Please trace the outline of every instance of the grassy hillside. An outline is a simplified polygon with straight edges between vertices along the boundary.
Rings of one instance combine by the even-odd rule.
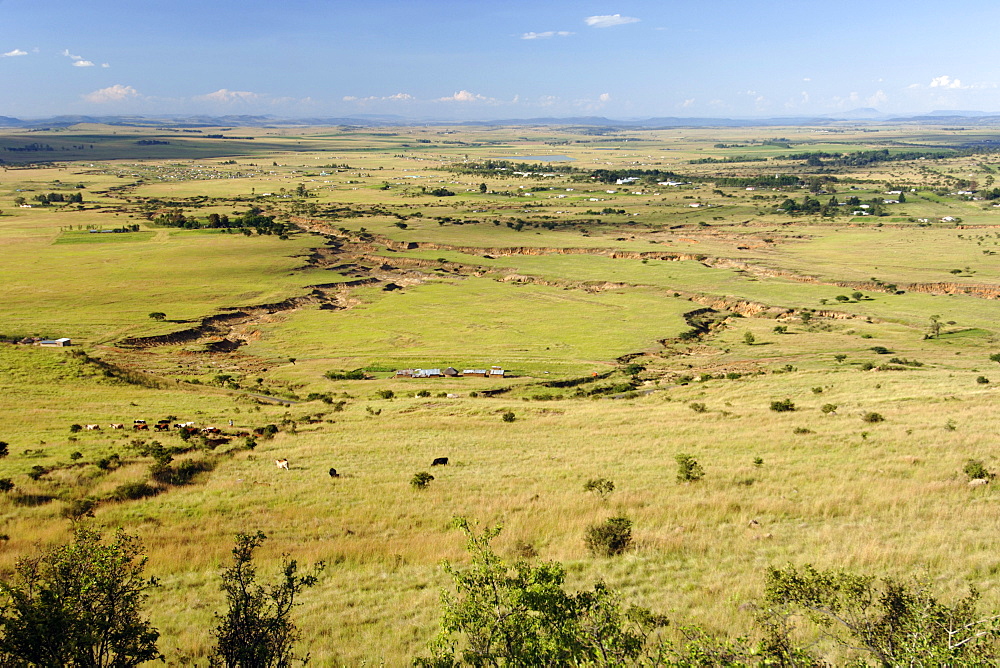
[[[297,611],[306,647],[317,665],[407,664],[435,633],[444,560],[466,560],[453,516],[504,527],[499,552],[562,561],[575,588],[602,578],[629,601],[734,637],[752,626],[741,607],[758,599],[767,566],[806,563],[876,575],[925,575],[947,597],[976,585],[988,610],[1000,609],[995,483],[970,488],[962,468],[972,458],[996,472],[994,386],[1000,382],[995,224],[1000,216],[989,195],[997,154],[962,152],[953,133],[886,127],[877,136],[846,126],[836,139],[810,129],[642,131],[599,137],[570,127],[506,130],[403,128],[377,133],[352,129],[240,130],[254,141],[184,137],[167,145],[138,145],[102,127],[78,127],[79,154],[63,151],[58,164],[18,163],[0,174],[0,284],[4,285],[0,353],[0,439],[9,445],[0,472],[15,488],[0,495],[1,570],[8,574],[18,558],[67,538],[73,507],[93,501],[95,526],[138,533],[149,555],[149,572],[163,582],[148,606],[169,664],[205,662],[214,613],[224,604],[218,583],[236,532],[264,530],[271,538],[260,553],[262,572],[274,572],[282,553],[329,567]],[[786,157],[798,151],[853,152],[882,148],[889,139],[934,150],[953,147],[952,157],[817,167]],[[633,519],[636,545],[619,558],[593,557],[583,543],[587,527],[619,514]],[[396,368],[487,368],[505,368],[505,378],[396,379]],[[283,236],[258,227],[208,228],[210,215],[235,220],[250,212],[296,226]],[[219,436],[132,430],[132,421],[165,419],[221,428]],[[905,190],[907,201],[867,217],[828,203],[831,197],[869,202]],[[478,160],[561,154],[572,161],[474,170]],[[692,455],[706,469],[702,481],[680,484],[674,457]],[[780,174],[798,179],[779,188],[732,185],[726,178],[763,178]],[[73,338],[67,350],[9,343],[27,336]],[[595,179],[595,170],[646,170],[627,183]],[[616,484],[605,500],[583,488],[598,476]],[[795,214],[782,204],[817,199],[827,210]],[[53,193],[83,193],[81,204],[35,199]],[[409,485],[420,470],[436,477],[425,491]],[[777,133],[788,138],[791,149],[761,143]],[[704,162],[753,154],[764,162]],[[771,406],[786,399],[795,410],[777,412]],[[140,231],[97,234],[125,224]],[[0,145],[25,141],[11,130]]]

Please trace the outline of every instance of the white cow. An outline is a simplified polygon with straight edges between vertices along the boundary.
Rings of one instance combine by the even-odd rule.
[[[86,430],[100,430],[100,426],[97,424],[89,424],[85,426]]]
[[[122,423],[111,423],[109,428],[117,430],[124,429],[124,424]]]
[[[288,459],[279,459],[275,461],[276,465],[278,469],[290,470],[289,469]]]

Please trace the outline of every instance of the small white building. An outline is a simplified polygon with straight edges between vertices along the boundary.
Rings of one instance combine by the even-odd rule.
[[[71,346],[71,338],[60,338],[53,340],[43,340],[39,341],[36,345],[46,347],[62,347]]]

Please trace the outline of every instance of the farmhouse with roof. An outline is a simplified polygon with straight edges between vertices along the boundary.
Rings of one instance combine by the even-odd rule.
[[[489,369],[466,369],[460,372],[452,366],[445,369],[421,369],[417,368],[396,370],[394,377],[399,378],[435,378],[448,377],[452,378],[465,377],[505,378],[505,371],[502,367],[494,366]]]

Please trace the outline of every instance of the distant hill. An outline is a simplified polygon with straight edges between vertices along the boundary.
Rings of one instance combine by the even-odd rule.
[[[103,124],[116,126],[162,128],[191,127],[259,127],[338,126],[376,127],[419,125],[511,126],[573,126],[616,129],[647,129],[685,127],[755,127],[778,126],[820,126],[854,121],[888,123],[925,123],[930,124],[959,122],[963,124],[984,125],[1000,123],[1000,112],[960,111],[940,110],[918,115],[887,115],[873,108],[861,108],[822,116],[754,118],[658,117],[642,119],[612,119],[600,116],[516,118],[463,121],[439,119],[408,119],[398,115],[364,114],[341,117],[284,118],[268,115],[239,115],[211,116],[207,115],[115,116],[64,115],[38,119],[22,119],[0,116],[0,127],[23,128],[67,127],[79,124]]]
[[[854,120],[883,119],[889,116],[873,108],[859,108],[853,110],[826,115],[826,117],[831,119],[848,120]]]

